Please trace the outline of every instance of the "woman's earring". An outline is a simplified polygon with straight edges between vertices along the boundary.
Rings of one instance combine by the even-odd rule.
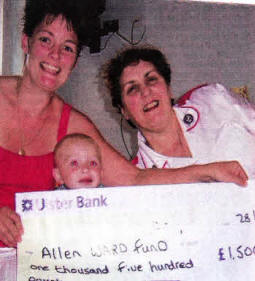
[[[27,67],[29,59],[29,55],[27,52],[24,56],[24,60],[22,70],[23,75],[26,67]]]
[[[25,56],[25,64],[27,67],[29,60],[29,54],[28,52]]]

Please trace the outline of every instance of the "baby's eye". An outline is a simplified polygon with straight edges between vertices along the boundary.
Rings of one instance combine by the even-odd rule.
[[[95,161],[93,160],[91,162],[90,160],[90,165],[91,167],[95,167],[99,164]]]
[[[70,163],[71,166],[74,167],[78,167],[78,161],[76,160],[72,160]]]

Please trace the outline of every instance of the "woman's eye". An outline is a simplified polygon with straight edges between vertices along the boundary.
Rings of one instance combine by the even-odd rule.
[[[78,167],[78,161],[76,160],[72,160],[70,163],[71,166],[74,167]]]
[[[157,77],[151,76],[146,79],[150,82],[153,82],[157,81]]]
[[[137,90],[138,88],[138,86],[136,85],[132,85],[134,86],[129,87],[127,91],[127,94],[129,94]]]
[[[50,38],[49,38],[45,36],[41,36],[39,39],[41,42],[46,43],[50,43]]]
[[[75,52],[74,48],[71,47],[66,45],[65,47],[64,45],[64,49],[66,52],[75,53]]]
[[[96,161],[95,162],[94,160],[90,162],[90,166],[92,167],[96,167],[98,165]]]
[[[67,53],[65,54],[70,54],[72,55],[77,53],[77,46],[74,44],[64,44],[62,48],[63,52]]]

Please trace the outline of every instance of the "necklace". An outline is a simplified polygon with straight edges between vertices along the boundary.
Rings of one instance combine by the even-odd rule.
[[[36,141],[36,140],[40,135],[48,120],[49,116],[47,113],[46,117],[42,120],[42,123],[39,129],[35,131],[34,135],[26,142],[25,143],[25,138],[24,129],[21,128],[25,128],[25,121],[24,112],[23,114],[23,118],[21,118],[20,105],[20,99],[18,95],[17,102],[17,110],[19,133],[19,140],[20,138],[19,144],[18,155],[25,156],[26,154],[25,148]],[[42,109],[41,115],[44,113],[51,103],[52,99],[52,97],[49,102],[43,110]]]
[[[18,153],[20,156],[25,156],[25,150],[21,147],[20,146]]]
[[[26,156],[26,154],[25,147],[26,147],[35,142],[35,141],[40,135],[47,122],[48,118],[48,116],[43,119],[42,124],[40,127],[30,139],[26,142],[25,141],[25,137],[24,130],[22,130],[22,124],[20,123],[23,123],[23,127],[26,127],[24,126],[24,122],[25,121],[21,122],[20,113],[19,116],[19,130],[20,140],[20,144],[18,152],[18,154],[22,156]]]
[[[31,139],[26,142],[25,141],[25,136],[23,130],[22,131],[21,126],[19,126],[20,136],[20,146],[18,152],[18,154],[22,156],[26,156],[25,147],[26,147],[34,142],[39,136],[46,123],[46,121],[48,118],[47,116],[43,121],[42,125],[41,126]]]

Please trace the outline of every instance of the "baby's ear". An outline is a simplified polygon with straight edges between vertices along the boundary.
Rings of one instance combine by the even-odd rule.
[[[60,173],[59,169],[57,168],[53,168],[53,176],[55,180],[57,185],[60,185],[64,183],[64,182]]]

